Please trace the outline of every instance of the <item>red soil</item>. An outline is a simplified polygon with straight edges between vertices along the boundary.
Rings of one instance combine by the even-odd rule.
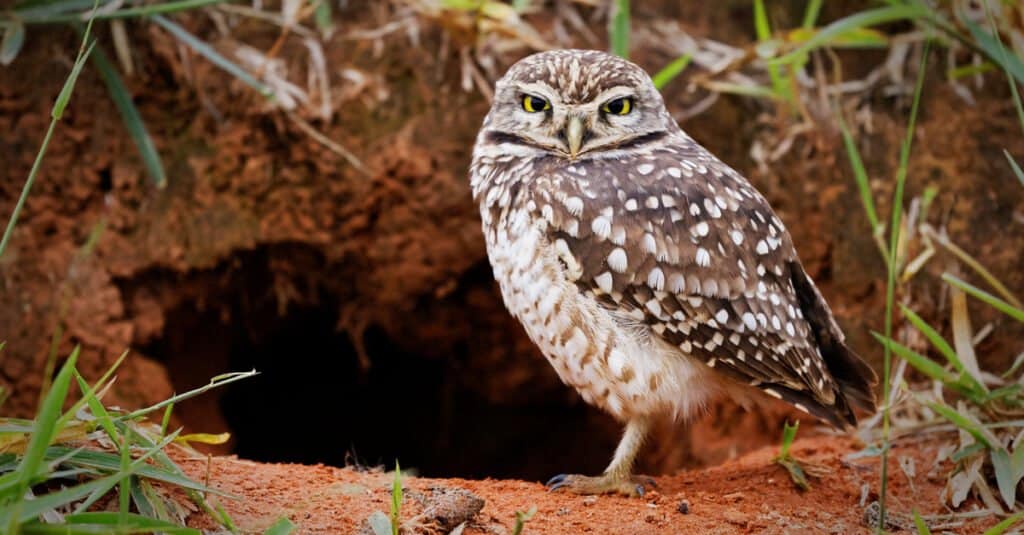
[[[464,533],[511,533],[516,513],[536,505],[537,513],[526,523],[525,534],[589,533],[870,533],[865,521],[866,505],[877,499],[878,457],[845,458],[860,449],[853,439],[842,437],[815,437],[796,441],[792,453],[798,459],[821,466],[826,472],[820,479],[812,479],[810,491],[798,491],[783,468],[772,461],[778,447],[766,447],[715,467],[656,478],[657,488],[638,500],[613,496],[587,497],[548,491],[539,483],[510,480],[433,479],[409,477],[402,480],[405,497],[401,513],[404,533],[439,532],[428,529],[429,522],[421,522],[414,528],[408,520],[421,513],[438,489],[465,489],[484,500],[483,509],[468,522]],[[240,498],[220,501],[244,532],[260,532],[284,516],[296,523],[299,533],[354,533],[373,511],[389,512],[393,474],[317,465],[261,464],[230,457],[194,457],[181,463],[193,477]],[[893,449],[890,484],[890,510],[902,514],[916,508],[923,516],[941,512],[941,496],[948,464],[933,467],[936,449],[928,444],[908,443]],[[968,534],[995,523],[996,519],[981,519],[951,529]],[[913,479],[896,467],[898,458],[912,458],[918,474]],[[196,527],[215,528],[209,519],[196,515],[190,520]]]

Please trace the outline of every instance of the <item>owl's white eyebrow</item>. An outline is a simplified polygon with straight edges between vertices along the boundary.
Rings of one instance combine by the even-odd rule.
[[[603,104],[617,98],[625,97],[627,96],[634,97],[636,92],[634,89],[628,86],[616,86],[603,91],[594,98],[593,102],[600,104]]]
[[[556,91],[546,84],[533,82],[535,83],[520,83],[515,85],[520,92],[532,94],[543,97],[552,103],[560,102],[561,101]]]

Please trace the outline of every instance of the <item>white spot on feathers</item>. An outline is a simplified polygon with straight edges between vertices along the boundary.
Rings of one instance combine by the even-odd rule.
[[[625,250],[621,247],[617,247],[608,255],[607,262],[611,269],[621,273],[626,272],[628,261]]]
[[[660,267],[655,267],[648,273],[647,283],[651,288],[659,291],[663,289],[665,281],[664,273]]]
[[[702,247],[698,247],[695,258],[696,263],[700,266],[706,267],[710,265],[710,255],[708,251]]]
[[[581,214],[584,207],[584,201],[579,197],[575,196],[571,196],[566,198],[563,202],[564,206],[568,209],[571,214],[578,217]]]
[[[603,240],[608,238],[611,233],[611,221],[603,216],[598,216],[593,219],[591,226],[591,228],[594,234]]]

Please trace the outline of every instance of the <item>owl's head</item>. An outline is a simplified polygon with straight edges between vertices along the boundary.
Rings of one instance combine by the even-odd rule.
[[[666,111],[662,98],[649,77],[639,66],[616,56],[595,50],[556,50],[531,55],[514,64],[497,83],[493,105],[485,123],[487,131],[503,141],[513,141],[540,151],[571,159],[587,156],[599,156],[620,148],[626,148],[678,130],[676,123]]]

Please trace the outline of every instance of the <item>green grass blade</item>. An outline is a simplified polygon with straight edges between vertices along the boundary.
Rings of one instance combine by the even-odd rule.
[[[80,390],[83,394],[83,397],[89,406],[92,413],[97,419],[100,425],[107,433],[111,440],[117,445],[121,440],[119,434],[114,426],[108,411],[98,399],[92,389],[76,370],[74,374]]]
[[[403,498],[403,494],[401,480],[401,471],[397,459],[396,464],[392,492],[391,512],[390,519],[392,530],[392,535],[398,535],[399,533],[401,510]]]
[[[288,517],[282,517],[264,532],[264,535],[289,535],[297,528]]]
[[[1011,460],[1010,455],[1004,448],[998,447],[990,451],[990,458],[994,473],[996,477],[997,487],[1002,498],[1007,507],[1012,510],[1016,499],[1016,490],[1021,478],[1024,474],[1015,469]]]
[[[37,517],[45,511],[72,504],[98,491],[104,493],[110,490],[120,480],[121,474],[114,474],[79,485],[38,496],[31,500],[25,500],[18,511],[11,507],[0,510],[0,523],[8,525],[10,530],[6,533],[16,533],[17,524],[27,522]]]
[[[769,61],[776,63],[787,63],[799,60],[810,51],[823,45],[839,35],[852,30],[902,20],[915,20],[928,17],[930,13],[925,7],[917,5],[899,4],[862,11],[836,21],[823,28],[812,37],[794,50],[780,57]]]
[[[817,21],[823,2],[823,0],[810,0],[805,10],[805,11],[801,27],[805,29],[810,29],[814,27]]]
[[[1024,322],[1024,310],[1013,305],[979,288],[968,283],[949,273],[944,273],[941,278],[946,282],[962,290],[966,293],[986,303],[1009,316],[1017,321]]]
[[[29,510],[24,500],[25,494],[45,459],[48,446],[60,430],[57,425],[61,410],[68,393],[74,369],[79,353],[77,346],[62,366],[36,416],[32,436],[16,473],[20,474],[14,492],[14,503],[9,507],[10,514],[8,528],[8,533],[16,533],[20,515],[25,510]]]
[[[130,491],[131,501],[135,506],[138,513],[146,517],[165,519],[165,517],[161,516],[153,502],[144,490],[142,486],[144,480],[133,477],[130,482],[131,486]]]
[[[845,148],[852,167],[865,212],[874,234],[881,226],[871,191],[869,178],[859,151],[851,133],[843,117],[839,114],[839,124]]]
[[[1024,62],[1014,54],[1007,54],[1001,41],[998,37],[991,34],[974,22],[966,18],[961,21],[968,27],[973,39],[989,58],[998,64],[1007,74],[1021,83],[1024,83]]]
[[[153,15],[151,19],[174,36],[215,65],[219,67],[256,90],[265,97],[273,99],[275,94],[272,89],[259,81],[240,66],[226,58],[207,44],[194,36],[178,24],[161,15]]]
[[[1003,61],[1003,65],[1015,60],[1018,68],[1024,71],[1020,58],[1015,55],[1008,54],[1000,36],[999,31],[988,4],[983,4],[987,20],[992,31],[992,36],[998,47],[999,56]],[[1004,67],[1004,72],[1007,78],[1018,119],[1021,125],[1024,130],[1024,105],[1022,103],[1015,78],[1008,69]]]
[[[1024,172],[1007,150],[1004,149],[1004,154],[1011,166],[1015,174],[1020,181],[1023,186],[1024,184]]]
[[[898,246],[900,238],[901,220],[903,205],[903,196],[907,173],[909,158],[921,97],[930,49],[930,41],[926,41],[922,55],[906,132],[901,148],[895,188],[893,196],[888,255],[884,327],[884,337],[889,343],[885,344],[883,355],[883,392],[882,439],[884,443],[881,459],[879,502],[880,509],[878,530],[884,529],[888,483],[889,440],[890,434],[890,383],[892,360],[892,340]],[[881,12],[888,9],[901,9],[906,6],[876,9],[876,16]],[[889,17],[896,12],[882,13]],[[859,15],[855,15],[842,20],[849,20]]]
[[[951,407],[943,403],[932,402],[927,405],[933,410],[970,435],[987,448],[991,449],[997,446],[997,442],[990,432],[986,429],[978,425],[967,417]]]
[[[758,41],[765,41],[771,39],[771,35],[770,24],[768,20],[763,0],[754,0],[753,4],[754,10],[754,14],[755,30]]]
[[[334,29],[334,25],[332,16],[331,1],[329,0],[318,0],[314,14],[315,25],[322,33],[327,34]]]
[[[160,432],[161,436],[167,435],[167,430],[169,426],[171,416],[173,411],[174,406],[173,402],[165,408],[163,416],[161,421]]]
[[[131,475],[126,475],[121,478],[119,485],[119,508],[118,512],[124,521],[127,522],[127,515],[129,514],[131,482],[132,478]],[[125,435],[120,445],[120,472],[124,474],[130,474],[131,456],[130,452],[131,444]]]
[[[512,535],[521,535],[527,522],[530,521],[537,511],[536,505],[531,505],[529,509],[525,512],[516,510],[515,515],[515,523]]]
[[[149,449],[143,456],[133,461],[132,465],[140,465],[132,469],[132,473],[142,477],[171,484],[182,488],[223,495],[227,495],[223,492],[206,486],[165,468],[148,464],[138,464],[153,455],[169,443],[178,435],[176,431]],[[106,472],[121,473],[121,460],[120,455],[104,452],[88,450],[80,450],[69,458],[65,463],[71,466],[91,468]],[[74,451],[69,448],[61,446],[55,446],[48,449],[47,458],[56,458]]]
[[[27,24],[34,25],[48,25],[62,23],[78,23],[90,14],[93,10],[78,11],[92,6],[92,1],[82,2],[63,0],[50,5],[36,6],[14,10],[14,15]],[[157,14],[196,9],[204,6],[222,3],[226,0],[178,0],[170,2],[165,2],[100,12],[95,13],[95,19],[135,18]]]
[[[167,180],[165,169],[151,137],[131,96],[118,73],[101,48],[97,48],[92,58],[105,83],[111,99],[120,113],[122,120],[130,135],[151,178],[159,189],[165,188]]]
[[[70,0],[48,1],[28,1],[18,3],[18,7],[13,11],[14,17],[26,23],[32,23],[41,19],[47,19],[77,11],[88,10],[84,12],[93,11],[109,1],[97,2],[93,0]],[[76,21],[82,21],[81,12],[74,15]]]
[[[946,235],[937,233],[927,228],[925,230],[934,241],[950,252],[962,262],[973,270],[1001,296],[1006,301],[1018,308],[1024,308],[1024,304],[993,274],[979,262],[964,250],[950,240]]]
[[[136,419],[169,406],[204,393],[209,390],[216,388],[258,375],[258,372],[254,370],[247,372],[234,372],[220,375],[212,378],[208,384],[160,402],[152,406],[137,410],[125,415],[118,417],[116,421],[123,421]]]
[[[772,88],[758,85],[749,85],[713,80],[711,81],[703,82],[703,86],[710,91],[721,93],[733,94],[743,96],[758,98],[779,100],[783,98],[782,95],[777,94]]]
[[[63,87],[57,99],[51,112],[51,120],[40,147],[5,230],[3,236],[0,240],[0,257],[3,256],[27,197],[33,185],[56,126],[66,106],[85,60],[93,49],[91,45],[82,51],[73,66],[72,70]]]
[[[872,335],[888,350],[907,361],[912,366],[920,372],[932,379],[939,381],[948,386],[951,386],[957,382],[957,377],[949,372],[943,367],[932,360],[897,342],[878,333],[872,332]]]
[[[900,309],[906,317],[932,344],[947,360],[959,373],[965,373],[966,369],[953,348],[939,333],[911,309],[901,304]]]
[[[82,68],[86,60],[92,52],[94,43],[90,44],[88,40],[94,20],[90,19],[86,27],[80,48],[72,69],[59,94],[51,111],[51,121],[18,199],[0,242],[0,257],[2,257],[15,227],[19,216],[36,177],[58,121],[59,121],[68,102]],[[99,0],[93,0],[93,10],[98,6]]]
[[[782,441],[780,447],[779,457],[785,457],[789,456],[789,451],[796,436],[799,429],[799,423],[798,419],[792,426],[787,420],[784,424],[784,427]]]
[[[165,14],[194,9],[223,2],[226,0],[179,0],[121,9],[105,12],[96,13],[95,19],[103,20],[146,17],[158,14]],[[22,12],[21,20],[30,24],[46,24],[76,22],[80,21],[90,12],[80,13],[68,13],[66,8],[56,12],[51,12],[36,10]]]
[[[107,383],[115,371],[123,363],[129,352],[126,349],[115,362],[94,384],[91,388],[93,392],[100,392],[107,387]],[[62,428],[74,419],[79,410],[88,402],[88,398],[83,396],[70,407],[60,418],[59,423]]]
[[[110,512],[87,512],[64,516],[66,524],[46,526],[38,523],[23,531],[27,533],[54,534],[61,533],[163,533],[178,535],[198,535],[202,532],[197,529],[180,526],[169,522],[132,513],[123,516],[118,513]]]
[[[913,518],[914,522],[918,535],[931,535],[931,531],[926,523],[919,513],[915,508],[913,511]]]
[[[765,9],[763,0],[754,0],[754,11],[755,31],[759,44],[764,45],[769,44],[772,40],[772,33]],[[769,63],[767,68],[772,85],[772,91],[777,97],[788,101],[790,96],[789,86],[777,64]],[[758,47],[761,51],[764,47]]]
[[[610,21],[610,41],[612,53],[626,59],[629,58],[630,11],[630,5],[629,0],[615,0],[613,11],[613,15]]]
[[[691,54],[684,54],[671,62],[655,74],[652,78],[655,87],[660,90],[679,75],[689,64],[692,58]]]

